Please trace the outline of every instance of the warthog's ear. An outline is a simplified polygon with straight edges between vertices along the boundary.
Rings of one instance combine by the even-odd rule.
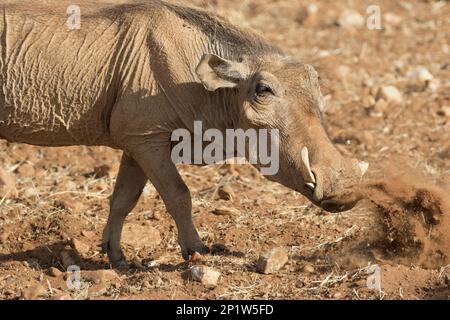
[[[205,54],[202,58],[196,69],[197,74],[206,89],[210,91],[214,91],[220,88],[232,88],[237,86],[240,81],[244,79],[248,73],[248,66],[243,63],[230,61],[213,54]]]

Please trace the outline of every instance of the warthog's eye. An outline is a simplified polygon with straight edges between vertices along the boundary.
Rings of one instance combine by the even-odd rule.
[[[255,91],[257,96],[262,97],[263,97],[269,94],[273,95],[274,94],[272,89],[267,85],[262,83],[260,83],[256,86],[256,90]]]

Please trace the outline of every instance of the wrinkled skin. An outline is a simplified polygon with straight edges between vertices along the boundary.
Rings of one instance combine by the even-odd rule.
[[[209,250],[200,239],[191,217],[192,204],[190,193],[171,158],[171,133],[182,127],[192,132],[194,120],[202,120],[206,129],[278,129],[280,133],[280,171],[269,178],[301,193],[326,210],[335,212],[351,209],[358,199],[351,192],[361,178],[362,171],[357,161],[343,158],[330,142],[321,123],[320,109],[322,101],[316,71],[309,65],[295,62],[251,32],[242,30],[211,14],[154,0],[147,0],[143,4],[100,7],[95,3],[78,1],[84,12],[81,30],[70,31],[65,28],[66,8],[56,0],[45,5],[35,1],[10,1],[2,5],[3,14],[0,18],[0,84],[0,136],[10,141],[47,146],[88,145],[102,145],[124,150],[116,185],[110,203],[110,215],[104,231],[103,247],[111,262],[118,267],[125,264],[120,245],[121,234],[124,221],[137,202],[147,181],[151,181],[160,194],[178,229],[178,239],[184,259],[195,252],[205,253]],[[309,152],[307,157],[300,157],[305,148]]]

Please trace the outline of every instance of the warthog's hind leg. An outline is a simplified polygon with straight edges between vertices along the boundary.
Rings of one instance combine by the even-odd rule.
[[[143,171],[134,159],[124,153],[122,157],[121,163],[114,191],[110,201],[110,212],[107,224],[104,230],[102,246],[103,251],[108,254],[109,261],[113,266],[118,267],[127,266],[121,249],[120,242],[123,225],[126,217],[135,206],[148,179]]]

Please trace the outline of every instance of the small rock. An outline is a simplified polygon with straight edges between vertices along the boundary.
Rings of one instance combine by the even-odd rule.
[[[55,277],[59,277],[63,275],[63,272],[62,272],[58,269],[54,267],[52,267],[48,269],[47,274],[50,276]]]
[[[335,72],[337,79],[342,80],[343,80],[347,79],[351,72],[351,68],[345,65],[340,65],[336,67]]]
[[[140,248],[141,249],[146,247],[149,248],[155,247],[161,243],[161,238],[160,234],[158,230],[151,226],[144,226],[136,224],[128,224],[124,226],[122,236],[122,241],[136,249]]]
[[[298,23],[302,24],[307,27],[313,27],[317,25],[318,19],[318,15],[319,7],[314,3],[309,3],[307,7],[302,9],[297,15],[296,20]]]
[[[407,78],[414,81],[419,81],[423,83],[426,83],[430,81],[434,78],[432,75],[426,68],[422,67],[417,67],[412,69],[407,72],[406,77]]]
[[[106,270],[85,271],[82,272],[82,278],[92,282],[95,284],[103,284],[119,278],[119,277],[116,271],[111,269]]]
[[[29,163],[25,163],[18,168],[18,172],[21,176],[26,177],[31,177],[35,176],[35,171],[34,167],[30,164]]]
[[[439,89],[441,85],[441,83],[439,79],[433,79],[428,82],[427,83],[427,87],[430,91],[434,93],[438,92]]]
[[[108,287],[106,284],[100,283],[102,284],[95,285],[89,288],[88,291],[89,295],[96,296],[101,296],[107,293]]]
[[[389,103],[394,104],[402,104],[403,102],[403,98],[402,94],[396,87],[392,86],[383,86],[381,87],[380,87],[377,93],[376,98],[377,101],[381,99],[382,99]]]
[[[365,20],[363,16],[356,11],[352,10],[344,10],[339,17],[338,22],[339,26],[340,26],[344,28],[358,28],[364,26],[365,22]]]
[[[28,300],[34,300],[47,294],[47,290],[41,285],[39,283],[28,288],[22,290],[21,295],[23,299]]]
[[[66,191],[73,191],[77,189],[77,184],[74,182],[70,180],[68,180],[67,182],[66,180],[65,187]]]
[[[283,248],[275,248],[261,254],[257,263],[256,268],[258,272],[265,274],[271,274],[276,272],[282,268],[288,261],[288,256],[287,251]]]
[[[81,233],[81,235],[85,237],[90,239],[95,237],[95,232],[87,230],[82,230]]]
[[[342,298],[342,294],[339,292],[338,292],[334,294],[333,297],[334,299],[338,299]]]
[[[87,244],[77,239],[72,239],[72,246],[79,254],[83,256],[88,254],[90,250],[90,246]]]
[[[194,266],[190,268],[189,273],[189,278],[194,281],[200,282],[205,285],[208,286],[216,286],[218,283],[219,279],[221,275],[220,272],[217,271],[211,268],[203,266]]]
[[[16,187],[16,181],[13,175],[7,172],[2,169],[0,169],[0,199],[5,197],[9,199],[17,198],[18,194]]]
[[[228,201],[233,201],[235,194],[233,190],[230,185],[226,184],[218,188],[218,195],[220,198],[221,199]]]
[[[70,294],[66,293],[59,293],[55,295],[52,298],[52,300],[73,300],[73,299]]]
[[[39,194],[37,189],[32,187],[28,188],[26,188],[23,193],[23,197],[26,198],[36,198],[38,195]]]
[[[94,168],[94,170],[86,175],[86,176],[91,177],[93,176],[98,179],[108,176],[111,169],[111,167],[107,165],[102,165]]]
[[[306,264],[303,268],[303,272],[311,274],[315,272],[315,270],[314,266],[310,264]]]
[[[399,26],[402,22],[402,18],[399,16],[393,13],[388,13],[390,12],[383,14],[383,19],[388,23],[394,26]]]
[[[240,215],[240,214],[239,210],[229,207],[217,207],[219,208],[215,208],[212,212],[213,214],[223,216],[236,216]]]
[[[441,108],[437,113],[439,116],[448,117],[450,118],[450,106],[443,106],[445,107],[441,107]]]

